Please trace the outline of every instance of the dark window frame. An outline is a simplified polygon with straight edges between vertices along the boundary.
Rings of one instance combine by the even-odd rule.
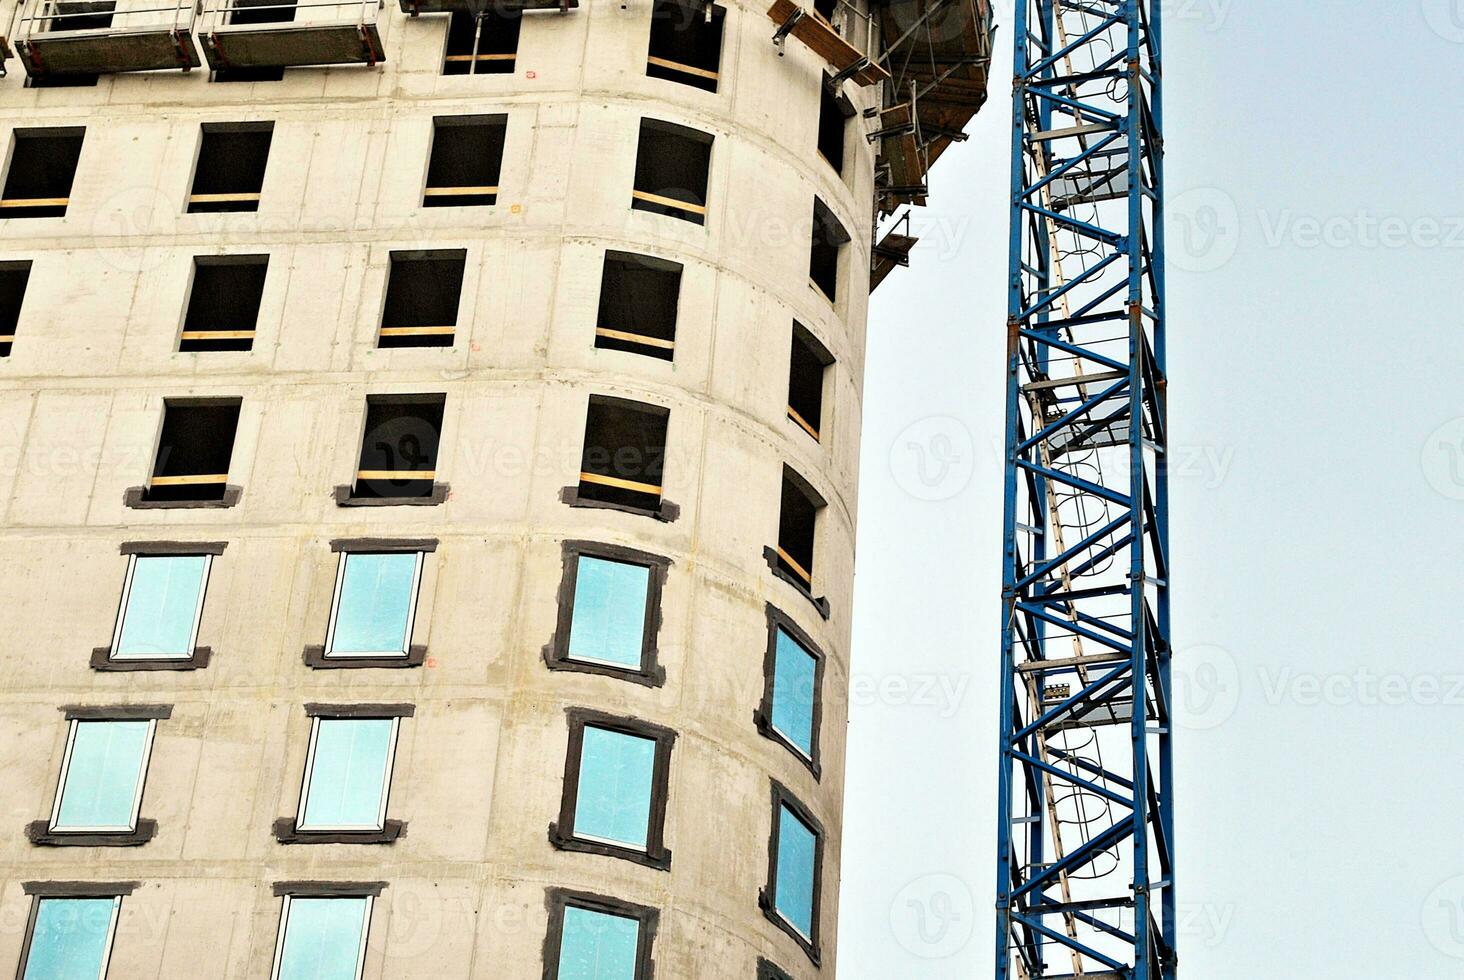
[[[759,957],[757,963],[757,980],[793,980],[790,974],[765,958]]]
[[[543,650],[543,657],[548,669],[585,673],[615,678],[654,688],[664,686],[666,670],[659,662],[658,635],[663,621],[662,600],[668,570],[672,563],[671,558],[635,549],[588,540],[564,540],[561,547],[563,570],[557,599],[558,609],[555,633]],[[607,664],[571,659],[568,648],[573,616],[579,560],[583,556],[643,566],[649,568],[645,617],[642,636],[642,656],[640,669],[624,669]]]
[[[680,515],[680,506],[665,497],[665,464],[669,454],[670,428],[670,407],[617,396],[592,393],[587,397],[584,433],[585,441],[582,445],[579,474],[576,484],[562,488],[561,501],[569,506],[608,509],[652,518],[667,523],[675,521]],[[661,416],[665,427],[660,458],[662,483],[657,488],[660,492],[654,506],[649,506],[651,493],[626,489],[625,493],[639,493],[640,497],[630,497],[617,500],[585,494],[583,487],[586,482],[598,483],[584,480],[585,474],[622,479],[611,474],[597,474],[585,469],[584,452],[597,447],[588,446],[592,413],[597,405],[609,408]]]
[[[407,825],[405,821],[388,818],[386,814],[390,812],[393,780],[396,768],[402,720],[415,716],[415,704],[326,704],[310,703],[305,705],[306,714],[310,721],[306,759],[299,784],[299,791],[295,816],[277,818],[273,825],[274,838],[281,844],[391,844],[405,834]],[[341,829],[335,828],[307,829],[299,827],[314,772],[316,745],[321,723],[330,720],[391,720],[393,724],[392,744],[386,762],[381,810],[382,827],[374,829]]]
[[[508,113],[457,114],[434,116],[428,156],[428,163],[423,190],[423,207],[496,206],[501,186],[503,161],[506,150]],[[436,185],[432,183],[433,167],[438,164],[437,155],[443,130],[462,130],[466,129],[497,129],[497,157],[488,169],[492,172],[492,185]],[[448,194],[443,192],[454,191],[481,191],[477,193]],[[493,187],[491,193],[486,191],[489,186]]]
[[[826,833],[822,823],[779,781],[771,779],[771,826],[768,851],[768,869],[767,884],[759,892],[759,905],[765,917],[792,939],[816,967],[821,965],[821,930],[823,879],[826,838]],[[776,910],[776,884],[778,866],[779,830],[781,811],[786,806],[815,836],[815,848],[811,924],[812,937],[805,937]]]
[[[557,820],[549,824],[549,840],[556,849],[619,858],[659,870],[670,871],[672,852],[665,845],[665,829],[669,799],[671,756],[677,736],[674,730],[634,718],[581,707],[566,708],[568,738],[560,812]],[[588,726],[645,739],[655,743],[646,850],[576,836],[574,832],[578,800],[578,786],[582,765],[584,730]]]
[[[159,458],[164,448],[163,440],[170,412],[178,409],[235,407],[234,429],[230,437],[229,470],[234,469],[233,455],[242,418],[243,400],[241,396],[197,397],[164,398],[153,450],[147,484],[127,488],[124,495],[124,505],[132,509],[211,508],[228,508],[237,504],[242,494],[241,486],[227,482],[228,473],[223,474],[226,480],[217,484],[220,488],[219,497],[188,497],[156,496],[152,493],[157,486]],[[213,476],[219,474],[181,474],[199,476]]]
[[[6,152],[3,178],[0,182],[0,202],[33,202],[28,204],[10,204],[0,209],[0,219],[64,217],[67,213],[75,186],[75,180],[80,164],[80,157],[85,147],[86,126],[36,127],[17,126],[12,129]],[[10,188],[16,162],[22,143],[52,139],[64,140],[77,138],[81,141],[76,146],[76,159],[65,182],[65,194],[51,194],[41,197],[9,197],[7,192]],[[44,175],[47,168],[42,168],[40,172]]]
[[[767,643],[764,658],[764,688],[762,700],[754,716],[754,724],[761,735],[782,746],[810,771],[816,781],[821,780],[821,737],[824,701],[823,691],[827,658],[818,644],[784,611],[770,603],[766,603]],[[776,729],[772,723],[774,702],[774,685],[777,657],[777,639],[779,630],[785,631],[815,662],[812,710],[811,755],[807,755]]]
[[[544,963],[543,980],[558,980],[566,907],[571,905],[588,911],[638,920],[639,924],[635,973],[634,980],[654,980],[654,944],[660,913],[658,909],[594,893],[555,887],[546,890],[546,905],[549,915],[542,957]]]
[[[680,0],[654,0],[651,13],[651,24],[648,36],[646,76],[652,78],[668,81],[716,94],[722,73],[722,55],[726,45],[726,8],[706,0],[687,2]],[[708,52],[701,49],[701,37],[691,41],[702,63],[683,61],[666,56],[673,52],[662,49],[665,53],[657,54],[658,37],[663,33],[657,28],[670,20],[672,32],[690,29],[696,19],[704,25],[696,30],[715,32],[715,59],[707,57]]]
[[[115,947],[115,934],[122,900],[130,896],[142,884],[138,881],[110,882],[46,881],[24,881],[22,885],[24,894],[31,898],[16,975],[18,979],[24,977],[32,949],[34,933],[42,902],[46,900],[85,899],[114,899],[114,908],[109,925],[109,939],[103,958],[103,965],[108,967]]]
[[[184,305],[184,317],[177,341],[176,351],[183,353],[246,352],[251,350],[258,328],[258,318],[267,281],[270,255],[266,253],[250,254],[213,254],[193,256],[190,278]],[[207,268],[262,268],[257,295],[250,295],[246,302],[253,310],[248,324],[204,327],[192,322],[200,293],[200,270]],[[249,337],[209,337],[210,334],[241,333],[247,331]],[[220,347],[186,345],[206,345],[215,343],[225,345]]]
[[[197,643],[197,634],[201,631],[203,611],[207,604],[208,589],[213,573],[212,564],[226,549],[227,541],[137,541],[121,543],[119,553],[128,559],[124,575],[124,586],[118,602],[111,644],[93,648],[89,666],[98,672],[126,672],[156,670],[195,670],[207,667],[213,656],[212,647]],[[194,628],[195,644],[191,654],[183,657],[114,659],[113,651],[121,630],[130,594],[131,581],[135,571],[135,559],[141,557],[174,557],[207,556],[210,560],[204,574],[203,588]]]
[[[273,139],[275,124],[273,120],[236,122],[207,122],[201,124],[185,208],[187,213],[253,213],[258,211],[270,159],[274,149]],[[251,186],[258,185],[258,190],[218,191],[198,191],[199,170],[204,161],[209,134],[235,134],[239,133],[265,133],[268,137],[264,142],[264,162],[257,175],[241,182]]]
[[[331,552],[339,555],[334,582],[331,609],[328,614],[327,631],[328,637],[338,609],[344,555],[352,553],[372,554],[395,553],[411,553],[419,555],[419,566],[409,633],[416,634],[421,613],[422,582],[425,577],[426,556],[435,552],[440,542],[435,538],[406,539],[386,538],[333,539],[330,543]],[[326,643],[306,645],[303,652],[303,664],[313,669],[396,669],[420,667],[426,662],[428,645],[410,643],[404,656],[326,655]]]
[[[352,483],[335,486],[333,495],[338,506],[346,507],[367,506],[433,506],[442,504],[447,500],[450,489],[449,483],[437,481],[447,419],[445,392],[409,392],[405,393],[373,393],[365,396],[365,410],[362,414],[360,434],[357,441]],[[362,473],[396,472],[401,473],[420,472],[410,470],[380,471],[363,469],[361,465],[366,446],[373,403],[395,404],[438,404],[441,409],[441,421],[436,432],[436,442],[431,456],[433,467],[431,481],[424,477],[419,482],[430,482],[430,487],[424,488],[425,492],[414,494],[395,494],[359,495],[358,488]]]

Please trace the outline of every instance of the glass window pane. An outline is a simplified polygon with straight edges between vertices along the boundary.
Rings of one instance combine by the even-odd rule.
[[[639,848],[647,846],[656,745],[654,740],[586,725],[583,731],[583,743],[574,821],[574,835],[621,843]]]
[[[341,654],[404,653],[409,643],[408,630],[412,609],[418,554],[412,552],[385,554],[347,554],[336,616],[331,652]]]
[[[289,901],[284,943],[280,956],[278,980],[356,980],[368,898],[361,897],[339,898],[317,898],[297,897]]]
[[[779,809],[778,858],[775,887],[776,907],[779,914],[807,938],[811,939],[813,923],[814,869],[816,846],[815,834],[784,804]]]
[[[775,662],[773,685],[772,724],[776,730],[811,758],[813,750],[813,738],[816,661],[806,650],[780,627],[776,633]]]
[[[142,765],[151,726],[149,721],[77,721],[56,822],[56,829],[131,829],[138,786],[143,775]]]
[[[135,561],[121,633],[113,657],[131,657],[190,656],[193,652],[192,644],[196,615],[208,560],[206,556],[138,556]]]
[[[635,669],[641,667],[650,567],[580,555],[578,559],[572,620],[569,642],[569,656],[576,659],[603,662]]]
[[[108,942],[115,903],[115,898],[40,898],[23,980],[97,980],[108,952]]]
[[[392,748],[394,719],[341,719],[321,718],[319,723],[301,827],[377,828],[381,826],[381,804],[387,781],[387,762]]]
[[[558,974],[557,980],[635,980],[640,922],[636,919],[589,910],[570,905],[565,907]]]

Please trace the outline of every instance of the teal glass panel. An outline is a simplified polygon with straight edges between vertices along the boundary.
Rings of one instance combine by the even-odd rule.
[[[653,777],[657,744],[655,740],[590,726],[583,728],[583,742],[575,811],[574,835],[623,844],[642,849],[646,847],[652,800]]]
[[[284,945],[280,957],[278,980],[356,980],[367,901],[365,897],[331,898],[298,897],[290,900]]]
[[[650,572],[650,567],[580,555],[578,561],[568,655],[575,659],[607,663],[634,669],[641,668]]]
[[[184,657],[192,655],[194,626],[208,558],[204,556],[138,556],[135,561],[122,628],[113,657],[121,659],[173,656]]]
[[[107,955],[115,898],[41,898],[39,902],[24,973],[24,980],[98,980]]]
[[[784,804],[779,809],[778,850],[775,885],[776,911],[808,939],[813,933],[814,868],[817,844],[814,832]]]
[[[392,747],[394,719],[354,719],[320,718],[301,828],[379,828],[381,824],[381,804],[388,776],[387,766]]]
[[[811,759],[813,751],[813,741],[816,664],[816,659],[785,631],[780,628],[776,632],[772,708],[772,726]]]
[[[55,826],[57,830],[96,829],[131,830],[134,804],[141,779],[143,756],[147,749],[150,721],[77,721]]]
[[[414,552],[404,553],[376,554],[359,553],[346,555],[331,649],[334,654],[400,654],[405,652],[409,643],[408,630],[411,617],[418,555]]]
[[[636,963],[640,923],[637,919],[585,909],[570,905],[565,908],[558,974],[557,980],[636,980]]]

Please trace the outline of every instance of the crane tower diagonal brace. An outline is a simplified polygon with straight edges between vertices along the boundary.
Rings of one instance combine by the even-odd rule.
[[[1177,976],[1167,464],[1161,0],[1016,0],[1002,619],[996,973],[997,980],[1174,980]]]

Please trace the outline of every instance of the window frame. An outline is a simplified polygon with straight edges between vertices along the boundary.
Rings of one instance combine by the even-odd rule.
[[[106,980],[114,947],[122,900],[131,895],[138,885],[137,882],[46,882],[24,882],[23,890],[31,899],[16,976],[18,980],[23,980],[32,953],[36,927],[43,902],[85,899],[112,899],[113,906],[97,980]]]
[[[562,489],[561,501],[572,507],[608,509],[651,518],[668,524],[680,517],[680,507],[666,497],[666,467],[670,461],[671,427],[671,407],[657,403],[640,401],[615,395],[592,393],[587,398],[579,464],[575,483]],[[587,468],[586,453],[593,448],[589,442],[597,409],[640,413],[658,418],[664,430],[659,450],[660,484],[654,485],[612,474],[597,473]],[[623,490],[638,496],[617,499],[585,494],[585,484]],[[608,446],[602,447],[611,457],[607,467],[613,469],[613,461],[623,445],[612,452]],[[656,491],[654,505],[651,501],[652,491]]]
[[[197,648],[202,616],[215,553],[202,551],[192,554],[177,552],[164,553],[133,551],[127,555],[128,561],[110,649],[110,659],[123,662],[132,661],[186,660],[192,659]],[[198,596],[193,615],[189,641],[189,652],[184,654],[142,655],[121,655],[118,651],[130,609],[130,602],[138,561],[142,558],[200,558],[204,559],[203,571],[200,577]]]
[[[339,553],[332,603],[327,626],[327,634],[322,657],[329,659],[354,658],[367,659],[390,659],[409,657],[418,609],[425,556],[424,551],[343,549]],[[348,565],[353,556],[397,555],[395,554],[411,554],[415,557],[403,638],[400,650],[336,653],[334,644]]]
[[[727,44],[727,8],[710,0],[700,3],[687,3],[682,0],[655,0],[651,6],[651,24],[648,33],[646,77],[694,88],[716,96],[724,70],[722,63]],[[706,18],[708,23],[717,22],[717,54],[715,70],[655,54],[656,28],[657,19],[662,16],[662,7],[671,5],[680,6],[687,9],[676,12]],[[664,74],[652,74],[653,67],[674,74],[678,77],[668,77]],[[703,81],[690,81],[686,76]],[[700,6],[701,10],[693,9]]]
[[[762,735],[784,747],[810,771],[816,781],[821,780],[821,733],[823,718],[823,691],[827,658],[819,646],[788,614],[771,603],[767,603],[765,608],[768,632],[764,663],[764,688],[762,700],[755,714],[755,726]],[[812,711],[811,754],[807,754],[773,724],[778,633],[783,631],[814,660],[814,671]]]
[[[759,904],[766,918],[792,938],[816,967],[821,965],[821,928],[823,881],[826,833],[822,823],[781,783],[775,779],[771,781],[771,826],[768,850],[768,872],[767,883],[759,893]],[[785,807],[813,833],[815,840],[811,918],[811,936],[805,936],[777,910],[777,877],[779,854],[779,835],[781,812]]]
[[[32,126],[16,125],[11,130],[5,149],[3,172],[0,176],[0,201],[12,202],[0,211],[0,220],[32,218],[65,217],[76,189],[75,181],[80,169],[81,155],[85,150],[86,126]],[[11,198],[3,196],[9,184],[21,143],[29,140],[74,138],[79,136],[82,141],[77,153],[77,163],[72,167],[65,196],[53,198]],[[37,211],[44,213],[28,213]]]
[[[838,362],[827,347],[807,326],[795,319],[792,323],[789,348],[788,393],[785,416],[800,430],[820,444],[824,444],[824,435],[831,425],[832,405],[829,388],[830,373]],[[795,364],[793,353],[795,345],[803,347],[813,359],[820,364],[818,417],[817,426],[813,425],[799,413],[793,403],[793,388]]]
[[[662,603],[667,572],[672,563],[670,558],[635,549],[588,540],[564,540],[561,545],[562,571],[555,633],[543,652],[548,669],[587,673],[616,678],[649,687],[663,687],[666,677],[665,669],[659,662],[657,639],[663,620]],[[603,662],[571,657],[569,651],[570,634],[573,622],[575,592],[580,558],[585,556],[602,560],[643,566],[649,569],[645,614],[642,631],[642,656],[639,670]]]
[[[544,980],[558,980],[566,909],[571,905],[586,911],[636,920],[638,924],[637,951],[634,980],[654,980],[654,943],[659,921],[659,909],[589,892],[553,887],[548,889],[546,898],[549,914],[542,959],[544,963]]]
[[[206,122],[200,123],[183,213],[190,214],[243,213],[258,213],[269,168],[269,163],[274,151],[275,120],[259,120]],[[209,134],[234,134],[239,133],[268,133],[264,153],[264,163],[258,174],[259,191],[197,191],[199,167],[204,160],[205,147]]]
[[[507,147],[508,112],[490,113],[461,113],[433,116],[420,206],[424,208],[458,207],[496,207],[502,192],[503,168]],[[435,185],[431,183],[431,175],[440,138],[446,129],[496,128],[501,130],[500,144],[497,164],[498,176],[496,185],[468,186]],[[432,197],[444,198],[445,202],[436,204],[428,203]],[[475,199],[486,197],[493,199],[485,201]],[[450,191],[465,192],[454,195]],[[477,190],[482,193],[465,193]]]
[[[785,483],[789,483],[813,505],[814,519],[812,547],[813,557],[817,559],[820,525],[824,519],[820,515],[826,511],[828,502],[811,483],[789,464],[784,463],[780,471],[779,490],[778,522],[774,537],[776,543],[763,547],[764,558],[774,576],[792,586],[796,592],[808,600],[826,621],[830,616],[830,607],[826,597],[816,596],[813,592],[815,569],[804,569],[810,577],[805,581],[783,567],[783,562],[790,559],[783,545],[782,534],[783,511],[782,506],[782,494]]]
[[[627,716],[622,716],[583,707],[567,708],[568,737],[559,818],[549,826],[550,841],[557,849],[620,858],[664,871],[670,870],[672,854],[665,846],[665,829],[669,800],[671,756],[677,736],[674,730]],[[583,761],[584,731],[587,726],[654,742],[655,750],[651,776],[650,807],[644,851],[626,844],[577,834],[575,828],[578,806],[578,790]]]
[[[48,824],[48,832],[54,834],[130,835],[138,832],[141,808],[151,756],[156,735],[157,719],[99,718],[74,718],[68,718],[68,733]],[[57,823],[67,789],[79,726],[85,724],[140,723],[147,724],[147,733],[139,761],[129,823],[125,826],[99,826],[61,827]]]
[[[650,116],[642,116],[637,129],[637,147],[630,199],[630,209],[683,221],[702,227],[706,226],[710,211],[716,134],[668,120]],[[701,145],[706,148],[706,169],[702,179],[702,204],[663,195],[661,191],[673,189],[693,193],[691,188],[661,188],[648,190],[638,187],[641,156],[646,150],[646,136],[648,132],[660,133],[667,137]]]
[[[124,494],[124,506],[134,509],[168,509],[231,508],[238,503],[242,495],[242,486],[227,481],[236,465],[234,454],[244,416],[243,396],[194,397],[164,397],[150,457],[147,480],[144,484],[128,488]],[[162,451],[171,413],[195,409],[219,409],[234,408],[233,427],[229,437],[228,472],[221,474],[158,474],[158,470],[163,464]],[[159,487],[201,485],[220,487],[219,496],[154,496]]]
[[[354,976],[356,980],[362,980],[375,901],[385,886],[384,882],[354,884],[330,882],[284,882],[274,885],[275,896],[283,898],[270,976],[272,980],[279,980],[289,923],[289,916],[292,900],[296,898],[319,899],[364,899],[361,934]]]
[[[410,668],[422,666],[426,661],[427,645],[412,643],[422,614],[423,587],[426,576],[426,555],[435,553],[439,543],[437,538],[406,539],[384,538],[333,539],[330,544],[331,553],[340,553],[333,581],[333,593],[328,613],[326,637],[324,643],[307,645],[303,653],[304,665],[316,669],[387,668]],[[401,654],[337,654],[330,652],[339,606],[347,556],[351,554],[394,554],[415,553],[417,557],[404,649]]]
[[[306,759],[294,818],[283,818],[275,823],[275,837],[282,843],[389,843],[400,836],[405,827],[404,822],[388,819],[393,777],[401,730],[401,718],[414,716],[414,705],[361,704],[351,705],[330,705],[306,704],[306,714],[311,720]],[[323,721],[361,721],[392,721],[391,738],[383,772],[377,826],[308,826],[303,823],[313,775],[319,734]]]
[[[437,506],[446,502],[451,488],[449,483],[439,481],[449,421],[446,392],[411,392],[372,392],[365,396],[351,467],[351,482],[335,486],[333,494],[336,504],[341,507],[404,506]],[[395,478],[381,472],[362,469],[367,449],[366,439],[371,434],[372,408],[379,404],[412,405],[433,405],[440,413],[432,459],[433,470],[429,471],[400,471]],[[402,494],[397,487],[398,495],[358,495],[358,487],[364,481],[392,482],[403,474],[415,474],[415,481],[431,483],[428,492],[411,495]]]
[[[766,958],[759,957],[757,963],[757,980],[792,980],[791,975]]]

